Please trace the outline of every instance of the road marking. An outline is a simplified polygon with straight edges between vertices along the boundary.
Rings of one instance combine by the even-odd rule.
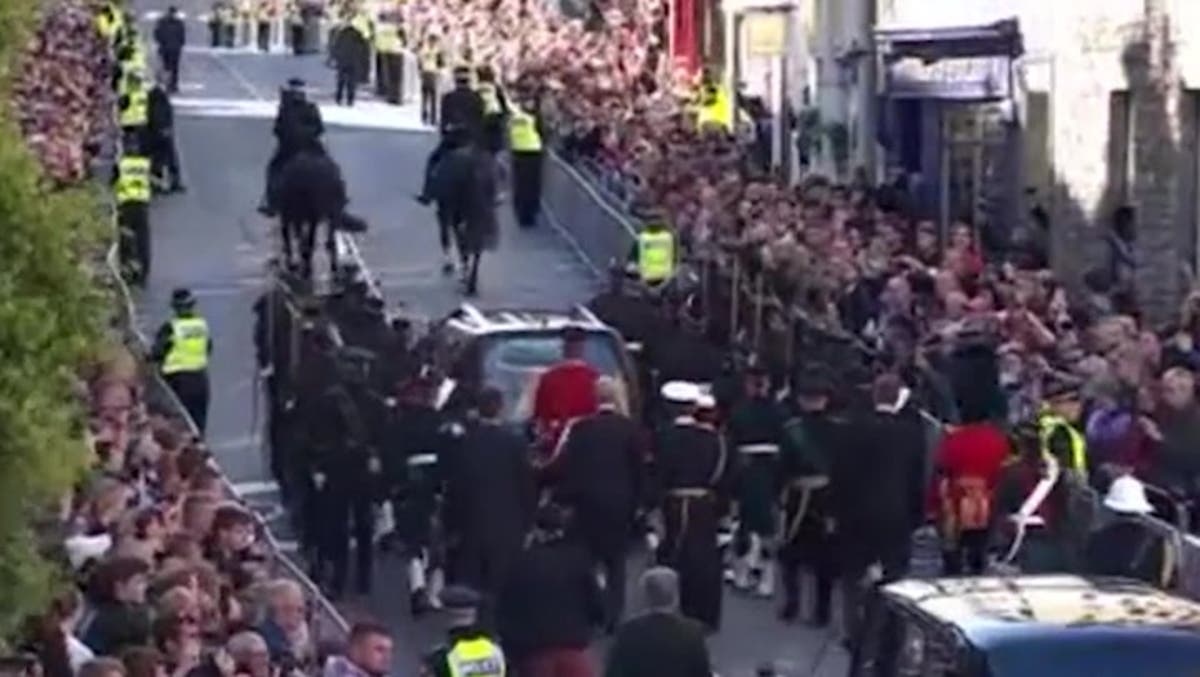
[[[215,60],[219,66],[229,74],[239,86],[243,88],[254,100],[267,103],[267,99],[255,85],[244,75],[236,68],[216,54],[212,54],[211,58]]]
[[[420,121],[416,105],[394,106],[388,104],[368,102],[350,108],[319,102],[318,106],[325,124],[342,127],[388,131],[427,132],[429,128]],[[194,117],[221,118],[273,119],[277,111],[277,103],[260,98],[252,99],[211,98],[201,97],[178,97],[173,101],[178,115]]]
[[[243,497],[279,491],[279,486],[277,482],[273,481],[248,481],[233,484],[232,487],[237,494]]]
[[[207,87],[202,82],[183,82],[179,84],[179,91],[198,91],[203,90]]]

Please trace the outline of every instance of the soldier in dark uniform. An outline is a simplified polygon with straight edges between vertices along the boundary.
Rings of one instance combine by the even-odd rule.
[[[816,578],[814,625],[825,626],[830,622],[833,584],[836,578],[835,557],[828,491],[830,454],[835,442],[835,423],[828,409],[831,384],[827,375],[817,369],[806,369],[795,379],[796,413],[787,421],[780,462],[783,485],[784,525],[780,554],[781,574],[784,591],[784,604],[779,614],[783,620],[793,621],[800,613],[801,568],[810,568]]]
[[[683,412],[658,434],[654,461],[660,507],[664,523],[664,537],[657,549],[658,563],[677,570],[680,579],[681,609],[685,615],[703,623],[713,632],[720,627],[722,590],[722,564],[717,544],[718,521],[724,513],[728,492],[728,460],[725,441],[715,429],[698,421],[697,414],[715,403],[694,384],[672,382],[664,386],[662,395],[665,400],[683,404]]]
[[[749,589],[757,577],[757,593],[764,597],[772,597],[774,576],[769,559],[770,542],[776,534],[775,500],[779,487],[778,459],[786,417],[784,410],[771,396],[769,376],[764,369],[754,366],[746,372],[744,398],[732,408],[728,426],[729,445],[736,451],[735,476],[737,487],[739,527],[738,544],[744,551],[735,564],[734,585],[740,589]]]
[[[505,677],[508,673],[504,654],[500,646],[481,626],[479,619],[479,610],[484,598],[472,589],[455,585],[447,588],[443,596],[447,615],[447,642],[422,658],[419,674],[423,677]]]
[[[268,415],[268,440],[271,468],[286,502],[295,496],[292,469],[288,467],[286,454],[289,441],[286,437],[291,409],[287,404],[293,390],[292,373],[292,334],[304,317],[293,316],[293,310],[299,313],[301,308],[288,308],[292,290],[299,289],[290,273],[282,268],[279,261],[273,260],[269,263],[271,287],[256,301],[254,308],[255,319],[254,334],[256,360],[263,383]]]
[[[437,533],[441,529],[436,523],[443,482],[438,462],[440,449],[444,446],[443,436],[452,432],[443,425],[443,418],[434,407],[436,384],[427,375],[401,384],[394,422],[393,447],[384,459],[384,470],[390,486],[394,487],[398,532],[406,547],[407,569],[411,609],[414,616],[441,606],[440,595],[443,583],[445,554]]]
[[[382,464],[371,446],[371,433],[351,389],[361,386],[365,378],[359,356],[352,354],[339,359],[337,378],[323,392],[317,407],[317,418],[310,419],[311,433],[324,453],[317,463],[320,476],[313,479],[320,492],[319,502],[321,531],[317,540],[318,552],[314,580],[328,582],[331,596],[337,599],[344,591],[348,573],[350,536],[359,544],[356,551],[356,580],[358,593],[365,594],[370,590],[373,562],[374,520],[373,511]],[[331,569],[329,578],[325,576],[327,566]]]
[[[476,397],[478,418],[467,424],[463,438],[447,448],[438,463],[443,467],[446,479],[445,513],[447,530],[458,543],[454,563],[455,582],[470,584],[487,596],[489,610],[505,579],[509,567],[519,553],[532,523],[537,500],[536,483],[525,440],[502,425],[503,396],[497,389],[487,387]]]

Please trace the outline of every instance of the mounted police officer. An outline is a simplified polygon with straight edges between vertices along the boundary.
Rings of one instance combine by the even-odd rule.
[[[717,544],[718,523],[725,510],[728,491],[728,458],[724,439],[714,428],[698,419],[705,409],[711,409],[715,404],[695,383],[671,382],[663,386],[662,397],[679,412],[658,435],[654,463],[659,483],[659,504],[665,528],[663,538],[657,549],[658,562],[677,571],[680,579],[681,607],[684,614],[705,624],[711,632],[720,627],[722,591],[722,564]]]
[[[191,291],[183,287],[173,290],[171,303],[175,316],[161,325],[157,333],[151,359],[159,365],[165,381],[173,390],[201,433],[205,431],[209,399],[208,359],[213,347],[208,324],[195,310],[196,300]]]
[[[737,484],[739,527],[738,542],[745,552],[735,564],[734,585],[740,589],[748,589],[757,578],[757,594],[769,598],[773,593],[774,574],[769,562],[769,548],[776,532],[775,498],[778,493],[778,458],[784,435],[785,412],[771,396],[769,377],[764,369],[754,366],[746,374],[744,398],[732,408],[728,428],[729,443],[737,452],[735,476]]]
[[[444,155],[451,150],[464,144],[477,143],[480,139],[485,113],[485,105],[481,95],[471,87],[471,69],[460,66],[453,70],[454,88],[442,96],[439,107],[440,113],[439,128],[442,135],[438,144],[427,158],[422,189],[416,200],[425,205],[434,200],[432,179],[435,167]]]
[[[289,160],[301,149],[310,148],[319,143],[324,131],[323,121],[318,107],[306,98],[304,91],[305,82],[298,78],[288,79],[287,88],[281,89],[278,109],[272,131],[277,140],[276,148],[268,164],[266,172],[266,184],[262,201],[259,207],[259,212],[269,216],[275,215],[274,187],[280,172]]]

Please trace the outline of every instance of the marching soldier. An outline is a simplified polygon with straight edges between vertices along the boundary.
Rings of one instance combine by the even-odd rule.
[[[374,502],[378,479],[382,466],[371,445],[371,434],[364,415],[350,390],[363,384],[363,365],[361,356],[356,349],[348,349],[344,355],[338,357],[333,382],[325,388],[316,404],[315,419],[310,419],[310,438],[314,440],[318,455],[314,460],[313,482],[318,491],[317,522],[320,528],[317,536],[316,581],[327,583],[331,597],[336,599],[344,593],[347,580],[351,536],[356,542],[356,583],[359,594],[369,594],[372,580],[374,532]]]
[[[503,397],[499,390],[489,387],[482,390],[477,399],[478,418],[465,428],[465,434],[445,458],[446,497],[445,510],[447,528],[457,541],[454,581],[470,583],[487,596],[490,609],[512,563],[520,552],[526,535],[531,525],[537,499],[536,484],[525,440],[502,425]]]
[[[132,283],[144,286],[149,274],[151,258],[148,208],[152,196],[151,177],[151,160],[142,153],[137,135],[131,135],[125,139],[122,156],[118,161],[114,178],[115,198],[118,208],[119,240],[118,250],[123,268],[131,272],[129,276]]]
[[[724,511],[728,489],[727,453],[724,438],[713,428],[697,420],[698,414],[716,404],[695,383],[671,382],[662,388],[662,397],[682,410],[658,436],[654,460],[664,526],[664,535],[657,549],[658,563],[678,571],[680,581],[681,610],[686,615],[705,624],[710,631],[716,632],[720,627],[722,590],[722,564],[717,543],[718,522]]]
[[[195,311],[196,299],[186,287],[173,290],[171,302],[175,317],[159,326],[151,356],[154,362],[158,364],[166,382],[173,390],[201,433],[205,431],[209,398],[208,362],[213,346],[207,322]]]
[[[433,126],[438,125],[438,100],[439,78],[444,64],[444,60],[436,36],[428,36],[419,51],[418,56],[420,74],[421,118],[424,123]]]
[[[816,579],[813,624],[820,627],[828,625],[831,617],[832,590],[836,574],[833,550],[833,528],[828,493],[830,456],[835,438],[835,423],[828,410],[831,385],[825,375],[812,368],[801,373],[795,384],[797,413],[785,424],[785,436],[780,459],[780,470],[783,481],[784,526],[780,553],[781,575],[784,592],[784,604],[780,612],[781,620],[792,621],[800,614],[801,567],[812,569]]]
[[[415,379],[402,385],[395,417],[396,434],[392,437],[400,443],[394,457],[385,458],[385,470],[391,485],[396,489],[397,527],[407,549],[407,570],[411,610],[414,616],[441,607],[440,595],[444,581],[445,554],[441,544],[437,514],[443,483],[438,461],[446,437],[457,439],[464,433],[462,426],[453,422],[444,423],[434,404],[436,388],[434,381],[426,375],[420,375]]]
[[[734,565],[734,586],[746,591],[757,578],[757,594],[769,598],[773,593],[774,574],[769,562],[769,542],[776,533],[775,497],[778,493],[778,458],[786,418],[782,409],[771,397],[769,376],[761,367],[752,367],[745,376],[745,398],[732,408],[728,429],[729,442],[737,451],[735,476],[737,484],[739,528],[738,543],[746,550]]]

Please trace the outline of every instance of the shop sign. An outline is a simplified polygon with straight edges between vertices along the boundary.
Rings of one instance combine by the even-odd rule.
[[[907,57],[889,64],[885,94],[893,98],[926,98],[971,101],[1004,99],[1010,97],[1010,60],[1006,55],[962,58],[947,58],[929,62],[917,58]]]
[[[750,56],[761,57],[777,57],[784,54],[786,46],[786,14],[782,12],[754,12],[746,14],[743,20],[743,31],[747,52]]]

